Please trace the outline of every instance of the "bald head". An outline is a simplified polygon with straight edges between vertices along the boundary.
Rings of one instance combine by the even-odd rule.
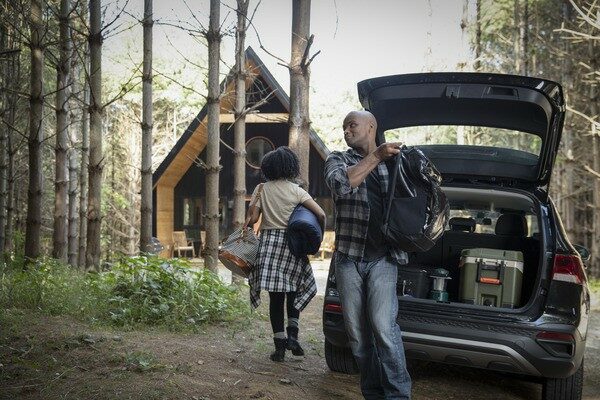
[[[371,112],[364,110],[354,110],[356,111],[352,111],[346,116],[345,120],[349,118],[349,117],[354,118],[356,118],[364,121],[371,125],[375,132],[377,129],[377,122],[374,116]]]
[[[377,129],[377,122],[373,114],[368,111],[362,110],[358,110],[348,113],[343,122],[344,138],[348,146],[356,150],[367,152],[373,147],[375,146],[375,137]]]

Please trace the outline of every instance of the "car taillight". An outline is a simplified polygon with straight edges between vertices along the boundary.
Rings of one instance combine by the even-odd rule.
[[[569,282],[579,284],[586,282],[586,277],[583,264],[579,256],[573,255],[556,254],[554,259],[553,270],[553,280]]]
[[[550,354],[557,357],[566,358],[571,358],[575,352],[575,341],[573,335],[567,333],[547,331],[542,331],[536,335],[537,342]]]
[[[337,304],[329,303],[325,305],[325,311],[327,312],[331,312],[342,313],[342,309],[341,305]]]

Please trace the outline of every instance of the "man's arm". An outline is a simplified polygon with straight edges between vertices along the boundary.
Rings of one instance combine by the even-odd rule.
[[[401,143],[385,143],[381,145],[374,151],[366,156],[358,163],[352,166],[347,165],[341,152],[332,152],[328,157],[325,164],[325,180],[327,185],[334,195],[339,196],[343,196],[349,194],[363,182],[371,171],[382,161],[389,159],[400,152]]]
[[[373,169],[377,167],[381,160],[375,155],[375,152],[369,154],[361,160],[356,164],[352,166],[347,168],[347,172],[349,183],[352,188],[358,187],[366,178]]]
[[[392,157],[399,153],[402,143],[396,142],[394,143],[385,143],[381,145],[374,151],[363,158],[360,162],[353,166],[347,168],[347,173],[350,185],[353,188],[358,187],[366,178],[373,169],[376,168],[379,163]]]

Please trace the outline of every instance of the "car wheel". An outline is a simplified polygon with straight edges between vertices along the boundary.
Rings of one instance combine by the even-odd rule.
[[[580,400],[582,397],[583,377],[584,365],[583,360],[580,366],[574,374],[566,378],[557,379],[547,378],[543,384],[542,399],[545,400]]]
[[[355,374],[359,372],[354,358],[350,349],[346,347],[341,347],[335,346],[327,340],[325,340],[325,354],[326,362],[330,370],[337,372],[348,374]]]

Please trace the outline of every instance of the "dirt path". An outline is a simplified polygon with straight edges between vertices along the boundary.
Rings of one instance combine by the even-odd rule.
[[[319,295],[301,317],[301,339],[307,352],[306,358],[289,358],[282,364],[273,363],[267,358],[272,346],[269,322],[265,317],[266,307],[262,306],[255,322],[247,326],[213,326],[198,334],[174,334],[162,332],[122,332],[94,328],[63,317],[47,317],[16,310],[7,312],[0,322],[0,399],[298,399],[361,399],[358,387],[358,377],[332,373],[326,367],[323,351],[323,336],[320,323],[322,299]],[[409,369],[414,382],[414,399],[538,399],[541,394],[540,385],[509,376],[477,370],[426,363],[410,363]],[[600,399],[600,311],[591,318],[593,327],[586,357],[585,399]]]

